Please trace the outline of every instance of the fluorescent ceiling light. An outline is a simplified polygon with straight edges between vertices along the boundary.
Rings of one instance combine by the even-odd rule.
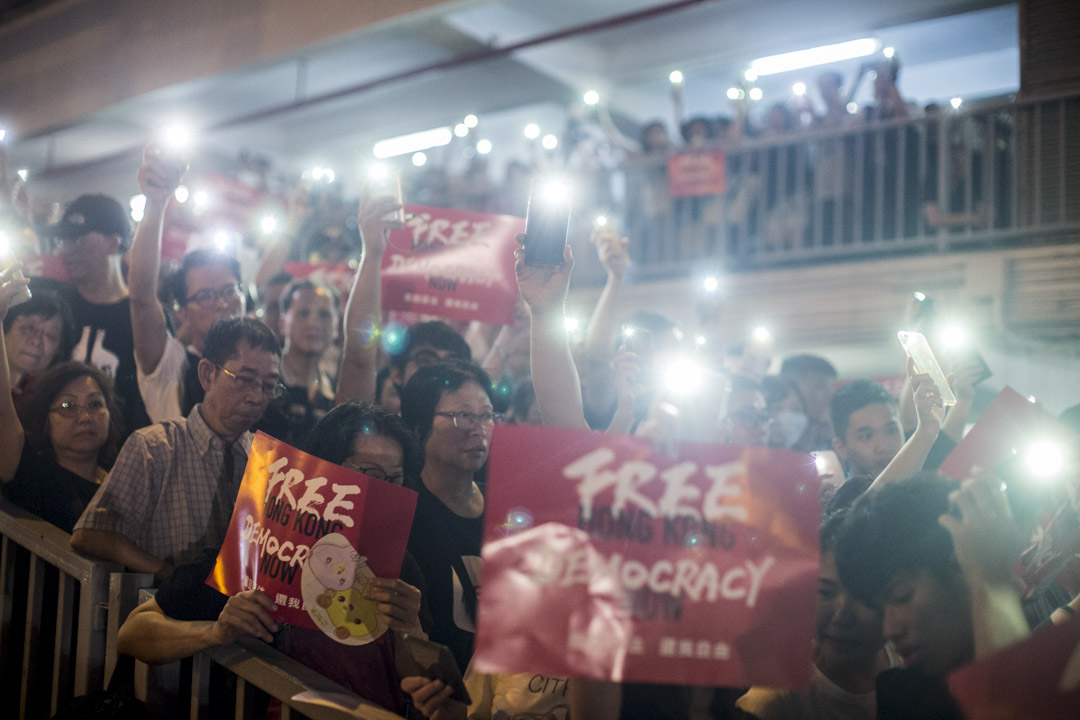
[[[871,55],[877,51],[881,42],[875,38],[864,38],[856,40],[759,58],[751,62],[751,70],[759,76],[764,76]]]
[[[409,154],[435,147],[445,146],[451,142],[452,134],[450,127],[441,127],[386,139],[375,143],[373,147],[373,153],[376,158],[384,159],[405,154]]]

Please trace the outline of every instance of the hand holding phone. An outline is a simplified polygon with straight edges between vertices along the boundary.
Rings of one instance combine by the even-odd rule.
[[[403,203],[403,196],[400,172],[390,170],[382,166],[377,165],[370,171],[365,193],[373,199],[382,200],[392,200],[398,207],[397,211],[388,212],[383,221],[403,227],[405,221]]]
[[[407,634],[400,635],[392,632],[395,660],[395,667],[399,678],[418,676],[440,681],[454,689],[450,699],[469,705],[471,700],[458,665],[450,650],[446,646]]]

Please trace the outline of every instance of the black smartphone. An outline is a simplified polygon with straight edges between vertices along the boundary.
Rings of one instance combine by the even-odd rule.
[[[548,179],[539,179],[532,182],[526,218],[524,246],[524,264],[535,266],[558,266],[563,264],[563,254],[567,239],[571,204],[570,199],[570,185],[563,181]]]
[[[453,688],[452,699],[467,705],[471,704],[471,699],[467,690],[459,667],[450,650],[446,646],[407,634],[393,633],[395,667],[399,678],[418,676],[442,681],[445,685]]]

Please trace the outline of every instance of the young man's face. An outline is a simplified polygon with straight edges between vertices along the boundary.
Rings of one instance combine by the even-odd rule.
[[[881,611],[862,604],[849,594],[839,580],[834,553],[824,551],[821,556],[816,609],[815,664],[827,676],[835,680],[839,674],[858,672],[874,664],[883,646]]]
[[[940,578],[926,569],[912,572],[902,572],[892,579],[882,594],[883,618],[883,635],[886,640],[893,642],[906,667],[916,669],[928,675],[941,676],[969,661],[973,655],[973,638],[969,603],[965,585],[957,570],[951,578]]]
[[[185,279],[185,288],[187,296],[177,311],[177,317],[187,330],[189,337],[197,342],[203,339],[213,323],[223,318],[240,317],[243,313],[243,297],[238,280],[227,267],[219,265],[205,265],[192,268],[187,271]]]
[[[796,379],[795,383],[804,401],[807,414],[812,420],[823,422],[829,422],[829,404],[836,385],[835,377],[819,373],[809,373]]]
[[[119,251],[120,238],[116,235],[108,235],[98,232],[87,232],[77,238],[58,240],[57,252],[69,274],[71,282],[76,283],[83,281],[99,279],[107,274],[111,256]]]
[[[845,462],[851,475],[869,475],[875,477],[880,474],[902,447],[904,439],[899,419],[894,408],[885,403],[874,403],[851,413],[844,437],[834,438],[834,448],[841,460]]]

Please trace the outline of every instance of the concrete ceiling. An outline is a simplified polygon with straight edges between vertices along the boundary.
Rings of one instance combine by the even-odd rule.
[[[872,35],[895,47],[904,64],[900,90],[919,101],[1015,91],[1019,80],[1016,6],[986,0],[866,0],[855,3],[848,0],[711,0],[646,19],[538,45],[478,62],[461,63],[462,58],[558,32],[659,7],[657,0],[493,0],[447,3],[434,12],[385,23],[254,66],[161,89],[100,110],[74,124],[13,143],[13,165],[28,168],[53,196],[70,197],[91,184],[118,194],[133,192],[132,168],[139,148],[165,118],[181,117],[202,129],[202,149],[209,154],[232,155],[243,148],[272,157],[279,170],[291,173],[311,164],[335,164],[344,180],[362,168],[376,139],[458,122],[468,112],[482,116],[481,133],[497,142],[493,161],[525,151],[519,130],[529,116],[546,117],[553,132],[586,88],[597,88],[615,113],[631,121],[672,117],[667,72],[677,67],[686,73],[686,113],[729,113],[725,91],[754,57]],[[812,70],[760,79],[766,102],[787,98],[792,81],[813,79]],[[835,68],[853,77],[859,61],[850,61]],[[336,93],[342,95],[329,101],[312,101]]]

